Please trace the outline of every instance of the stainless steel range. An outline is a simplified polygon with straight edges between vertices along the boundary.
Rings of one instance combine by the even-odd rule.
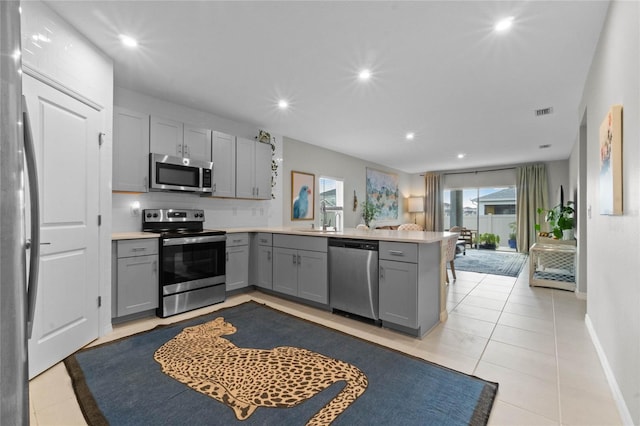
[[[203,229],[204,211],[187,209],[144,209],[143,214],[143,231],[160,233],[160,262],[159,291],[160,297],[157,315],[162,318],[221,302],[225,300],[226,233],[223,231]]]

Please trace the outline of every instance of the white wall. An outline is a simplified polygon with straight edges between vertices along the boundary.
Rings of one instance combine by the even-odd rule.
[[[366,161],[289,138],[284,137],[283,187],[284,191],[282,208],[284,226],[311,227],[312,220],[299,221],[291,221],[291,170],[314,174],[317,189],[319,176],[326,176],[343,180],[345,197],[344,210],[344,228],[352,228],[361,222],[361,205],[366,201],[366,167],[373,168],[382,171],[398,174],[399,196],[401,200],[399,204],[399,216],[397,220],[384,221],[374,220],[376,226],[391,224],[397,224],[412,221],[407,212],[406,199],[411,193],[411,178],[408,174]],[[317,227],[320,220],[318,216],[319,208],[318,204],[319,200],[316,190],[316,195],[314,220]],[[356,192],[359,206],[356,212],[353,211],[353,199],[354,189]]]
[[[210,198],[204,198],[191,194],[181,194],[154,192],[140,194],[114,193],[112,202],[113,224],[113,232],[141,231],[141,216],[132,214],[131,205],[135,202],[140,202],[141,209],[150,208],[196,208],[205,210],[205,227],[212,229],[251,226],[280,226],[282,222],[282,195],[283,189],[281,165],[273,190],[274,200],[250,200]],[[190,124],[252,139],[258,134],[258,127],[251,124],[237,122],[205,112],[155,98],[125,88],[115,87],[114,105],[132,110],[174,119]],[[271,134],[275,139],[276,149],[273,156],[277,159],[282,159],[282,137]]]
[[[569,180],[568,189],[565,193],[565,199],[575,201],[575,234],[577,241],[577,259],[576,282],[577,286],[576,291],[581,298],[586,298],[588,287],[588,276],[586,267],[587,261],[587,208],[586,189],[587,173],[586,166],[587,162],[586,157],[586,124],[581,126],[573,149],[569,161]]]
[[[587,321],[604,365],[613,382],[614,393],[621,397],[623,418],[627,424],[640,424],[640,276],[638,262],[640,256],[639,219],[640,197],[640,130],[637,123],[640,113],[640,26],[640,2],[612,1],[586,83],[580,113],[587,110],[587,203],[591,213],[587,221],[587,273],[589,277],[589,292],[587,302]],[[612,104],[623,104],[623,216],[604,216],[599,214],[599,127]]]

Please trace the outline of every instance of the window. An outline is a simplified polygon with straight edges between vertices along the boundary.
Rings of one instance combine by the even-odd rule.
[[[319,187],[320,225],[334,226],[342,230],[343,220],[343,211],[344,201],[343,180],[334,178],[321,176],[319,179]],[[322,215],[322,207],[324,204],[325,216]]]
[[[477,187],[457,189],[448,189],[444,191],[444,230],[454,226],[460,226],[471,230],[473,236],[485,233],[492,233],[500,236],[500,249],[506,249],[511,231],[511,224],[516,222],[516,203],[517,195],[515,186],[507,186],[503,187]]]

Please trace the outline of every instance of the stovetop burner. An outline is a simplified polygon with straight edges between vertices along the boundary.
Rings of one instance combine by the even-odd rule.
[[[164,238],[177,237],[194,236],[225,235],[226,231],[203,229],[204,217],[204,211],[192,209],[144,209],[142,216],[142,225],[143,231],[157,233],[161,234]]]
[[[204,229],[200,230],[184,229],[155,229],[147,231],[149,232],[162,234],[161,235],[166,238],[175,237],[196,236],[222,235],[226,234],[226,231],[216,230],[212,230]]]

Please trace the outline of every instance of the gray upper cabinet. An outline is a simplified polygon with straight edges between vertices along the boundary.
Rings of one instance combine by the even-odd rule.
[[[149,145],[149,128],[150,116],[118,107],[114,107],[113,138],[113,179],[112,190],[117,191],[148,192]]]
[[[183,123],[170,119],[151,115],[150,123],[150,151],[153,153],[164,154],[177,157],[183,157]]]
[[[177,157],[182,157],[206,161],[211,161],[211,130],[188,125],[178,121],[158,116],[152,115],[150,119],[150,152],[155,153],[164,154]]]
[[[240,198],[267,199],[271,199],[271,145],[244,138],[236,137],[236,197]]]
[[[212,160],[214,164],[213,168],[212,191],[212,196],[225,197],[236,197],[236,137],[225,133],[214,131],[212,135]]]
[[[200,128],[186,124],[184,124],[183,141],[183,156],[192,159],[197,159],[205,161],[211,161],[212,151],[212,130],[203,128]]]

